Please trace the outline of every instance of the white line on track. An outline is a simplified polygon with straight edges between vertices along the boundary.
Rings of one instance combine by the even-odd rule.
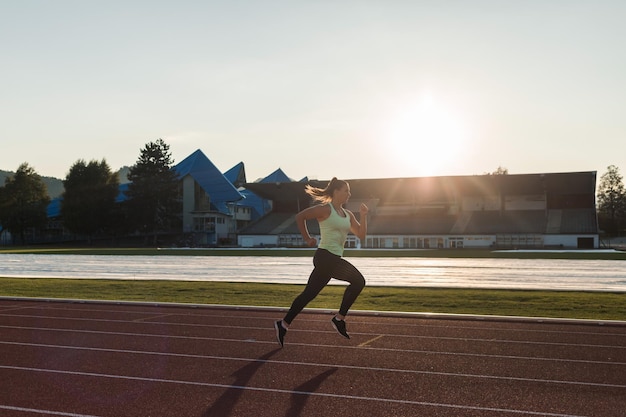
[[[440,321],[445,319],[437,317],[411,317],[421,323],[414,324],[406,322],[406,316],[403,323],[395,323],[392,316],[384,325],[393,327],[424,328],[463,329],[472,330],[482,330],[483,327],[450,325],[448,322],[444,325],[422,323],[426,321]],[[587,331],[574,331],[535,329],[531,329],[511,327],[505,327],[490,325],[488,331],[518,332],[537,333],[559,334],[617,336],[626,337],[626,333],[593,332]],[[208,314],[203,314],[176,312],[171,315],[183,317],[189,317],[216,318],[221,319],[228,318],[250,320],[276,320],[276,316],[240,315]],[[95,308],[91,303],[87,311],[91,312],[141,314],[153,314],[148,311]],[[59,311],[74,311],[85,312],[86,308],[57,307],[50,305],[43,307],[35,306],[22,308],[27,309]],[[522,321],[515,321],[514,324],[546,325],[563,325],[559,323],[551,323],[549,319],[543,319],[537,318],[536,321],[530,321],[526,323]],[[599,324],[595,322],[589,323],[585,321],[578,323],[566,323],[569,326],[599,327]],[[307,318],[304,314],[298,321],[305,322],[327,322],[324,320]],[[324,314],[314,309],[305,309],[302,313]],[[155,306],[148,305],[148,307],[166,308],[171,309],[175,307],[164,305]],[[484,324],[485,320],[475,320],[467,319],[476,324]],[[225,304],[222,309],[241,311]],[[374,318],[384,318],[386,313],[382,312]],[[199,309],[191,304],[187,309]],[[43,316],[52,319],[64,317]],[[352,311],[351,314],[358,315],[358,311]],[[277,312],[283,309],[276,308]],[[209,307],[204,311],[210,311]]]
[[[4,405],[0,405],[0,410],[5,410],[32,413],[50,415],[70,417],[99,417],[97,416],[90,415],[71,413],[63,412],[48,410],[27,408]]]
[[[205,359],[227,361],[233,361],[287,365],[294,366],[325,367],[356,370],[412,374],[446,376],[468,378],[488,379],[553,384],[559,384],[596,387],[611,388],[626,388],[626,385],[575,381],[553,380],[533,378],[471,374],[415,370],[405,369],[343,365],[331,363],[322,363],[257,359],[253,358],[228,357],[213,355],[185,354],[177,353],[122,349],[101,348],[93,347],[82,347],[63,345],[11,342],[1,341],[0,345],[32,346],[31,347],[74,350],[79,350],[112,353],[147,355],[199,359]]]
[[[201,382],[154,378],[114,375],[99,373],[67,371],[46,369],[11,366],[0,366],[0,369],[5,369],[32,372],[52,373],[68,375],[140,381],[162,383],[189,385],[226,389],[233,389],[263,392],[279,393],[293,395],[300,395],[332,398],[349,399],[361,401],[382,402],[409,405],[425,406],[441,408],[473,410],[495,412],[511,414],[556,417],[588,417],[579,415],[554,413],[530,411],[526,410],[509,409],[451,404],[405,400],[401,400],[386,398],[367,397],[330,393],[312,392],[276,389],[261,387],[242,386]]]
[[[8,312],[24,310],[30,310],[34,307],[30,306],[14,306],[16,307],[10,306],[12,307],[4,307],[0,308],[0,311],[4,312]]]
[[[535,361],[546,361],[572,363],[583,363],[613,365],[626,365],[626,362],[620,362],[589,360],[523,356],[486,354],[478,353],[452,352],[411,349],[383,348],[366,346],[362,347],[356,346],[329,345],[319,344],[291,343],[289,345],[315,347],[327,347],[337,349],[363,349],[392,352],[407,353],[434,354],[455,356],[474,357],[509,359]],[[10,329],[73,333],[139,337],[158,338],[164,338],[184,340],[194,340],[245,343],[276,344],[275,341],[250,340],[219,338],[196,336],[187,336],[156,334],[142,333],[120,332],[69,329],[44,327],[12,326],[0,325],[0,328]],[[235,326],[216,326],[219,327],[240,328]],[[467,340],[460,337],[458,340]]]
[[[598,348],[609,348],[626,349],[624,344],[608,345],[588,344],[576,343],[550,342],[484,338],[471,338],[459,337],[437,336],[415,335],[385,334],[385,336],[390,336],[402,338],[410,338],[444,340],[456,340],[480,342],[493,343],[508,343],[538,345],[561,346],[589,347]],[[11,315],[12,317],[25,318],[31,318],[53,320],[63,320],[89,322],[132,323],[144,323],[150,325],[161,325],[187,327],[212,328],[251,329],[265,329],[265,327],[261,328],[248,326],[220,325],[192,323],[185,323],[165,321],[166,322],[155,321],[147,322],[140,319],[130,320],[121,320],[101,319],[74,317],[56,317],[29,315]],[[328,330],[317,330],[309,329],[303,330],[295,328],[292,331],[305,331],[311,333],[335,333]],[[354,335],[377,335],[381,333],[350,332]],[[5,316],[1,313],[0,316]]]

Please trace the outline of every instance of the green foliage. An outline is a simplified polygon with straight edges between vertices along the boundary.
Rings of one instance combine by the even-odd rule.
[[[161,138],[154,142],[150,142],[142,149],[137,163],[129,169],[128,178],[131,182],[126,194],[129,199],[127,205],[132,223],[138,225],[139,231],[152,234],[156,243],[158,233],[167,231],[178,226],[181,208],[179,197],[179,186],[177,174],[172,168],[173,162],[168,146]]]
[[[611,165],[607,168],[607,172],[602,175],[599,182],[597,196],[598,211],[600,228],[609,234],[616,235],[621,231],[626,223],[626,192],[624,187],[623,178],[620,174],[618,167]]]
[[[26,243],[26,231],[35,231],[44,227],[47,222],[46,210],[50,200],[45,186],[40,176],[26,163],[22,163],[13,177],[6,178],[4,187],[0,187],[0,223],[2,227],[10,232],[14,240],[18,237],[22,243]]]
[[[96,234],[105,232],[113,226],[112,214],[115,207],[115,200],[118,193],[119,182],[117,174],[111,172],[110,168],[104,159],[100,162],[92,160],[88,163],[80,159],[71,168],[64,182],[65,189],[61,206],[61,213],[64,220],[64,224],[67,229],[74,233],[91,237]]]
[[[48,196],[52,199],[56,198],[61,196],[63,192],[63,183],[60,179],[52,177],[45,176],[41,176],[42,181],[46,187]],[[6,179],[15,175],[15,172],[0,170],[0,186],[5,183]]]

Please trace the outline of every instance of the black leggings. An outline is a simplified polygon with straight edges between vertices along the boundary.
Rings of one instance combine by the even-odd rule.
[[[303,292],[294,299],[290,309],[283,319],[287,324],[291,324],[293,320],[311,300],[313,300],[328,283],[332,277],[349,283],[344,293],[343,299],[339,310],[339,314],[346,316],[349,309],[365,286],[365,280],[362,274],[351,264],[343,258],[324,249],[317,249],[313,259],[314,268],[310,276],[307,284]]]

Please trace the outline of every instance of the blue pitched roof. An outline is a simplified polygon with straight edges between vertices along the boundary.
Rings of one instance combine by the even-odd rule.
[[[211,201],[221,208],[222,203],[238,201],[245,198],[233,185],[215,166],[204,154],[201,150],[198,149],[174,167],[174,169],[181,179],[187,175],[191,175],[192,177],[205,192],[210,195]]]
[[[129,185],[131,183],[123,183],[125,184],[120,184],[118,188],[118,194],[116,197],[115,202],[118,203],[128,200],[126,193],[128,191]]]
[[[224,173],[224,175],[235,187],[239,187],[241,185],[247,183],[246,179],[244,163],[241,162],[236,165]]]
[[[61,207],[62,197],[58,197],[53,199],[52,199],[48,205],[47,204],[46,213],[48,218],[52,218],[59,217],[61,212]]]
[[[278,168],[278,169],[264,178],[259,182],[264,183],[274,183],[290,182],[294,181],[290,179],[282,170],[283,169]]]

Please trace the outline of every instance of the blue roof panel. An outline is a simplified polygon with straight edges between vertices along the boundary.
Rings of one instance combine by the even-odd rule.
[[[119,203],[128,200],[126,193],[128,191],[129,185],[131,183],[123,183],[125,184],[120,184],[118,188],[118,194],[115,200],[116,203]]]
[[[246,183],[246,179],[244,163],[242,161],[236,165],[223,174],[231,183],[237,187],[239,183],[242,184]]]
[[[174,167],[174,169],[181,179],[187,175],[191,175],[196,182],[202,187],[205,192],[210,195],[212,202],[217,203],[238,201],[244,198],[234,186],[199,149]]]
[[[61,212],[61,207],[62,197],[58,197],[51,200],[46,209],[48,218],[55,218],[60,216]]]
[[[260,181],[262,183],[276,183],[289,182],[293,182],[293,180],[288,177],[282,170],[283,169],[278,168],[278,169]]]

